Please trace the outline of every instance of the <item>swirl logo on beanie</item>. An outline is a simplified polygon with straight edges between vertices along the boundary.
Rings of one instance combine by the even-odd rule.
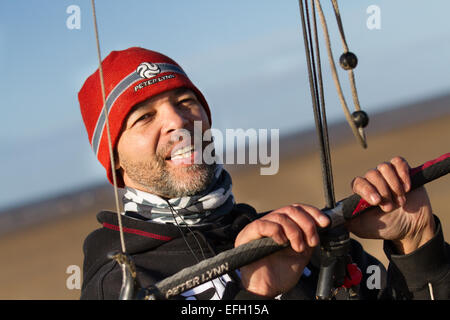
[[[140,77],[149,79],[155,76],[161,72],[161,70],[158,65],[154,64],[155,63],[143,62],[137,67],[136,72],[138,73]]]

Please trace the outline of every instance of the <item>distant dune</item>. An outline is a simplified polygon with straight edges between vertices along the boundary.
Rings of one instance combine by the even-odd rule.
[[[102,184],[36,203],[32,203],[20,208],[12,208],[0,214],[0,250],[3,262],[0,268],[0,299],[79,299],[80,290],[66,288],[67,268],[72,265],[83,266],[82,244],[87,234],[99,226],[94,215],[101,209],[114,209],[112,186]],[[363,173],[377,164],[401,154],[414,166],[450,151],[450,96],[442,96],[437,98],[398,108],[394,111],[372,115],[368,130],[368,150],[363,150],[357,145],[345,123],[338,123],[330,126],[330,136],[334,179],[337,199],[341,199],[351,194],[349,184],[352,178]],[[238,202],[247,202],[262,212],[295,202],[304,202],[320,207],[324,205],[319,159],[314,131],[306,131],[283,138],[280,142],[280,168],[278,174],[271,176],[260,176],[258,166],[239,167],[235,166],[228,167],[232,174],[234,193]],[[441,219],[447,241],[450,237],[450,212],[447,200],[450,187],[450,177],[445,177],[427,186],[434,211]],[[364,247],[383,262],[388,263],[381,250],[381,241],[363,240]]]

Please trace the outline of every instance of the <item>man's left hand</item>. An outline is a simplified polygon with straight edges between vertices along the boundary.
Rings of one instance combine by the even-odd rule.
[[[415,250],[424,244],[434,236],[435,228],[431,205],[426,191],[424,187],[419,188],[411,192],[411,181],[409,173],[410,168],[406,160],[400,157],[395,157],[389,162],[380,163],[375,169],[368,170],[364,176],[354,178],[351,184],[353,192],[359,195],[370,204],[377,207],[366,212],[360,216],[350,220],[347,224],[348,230],[361,238],[392,240],[400,254],[407,254]]]

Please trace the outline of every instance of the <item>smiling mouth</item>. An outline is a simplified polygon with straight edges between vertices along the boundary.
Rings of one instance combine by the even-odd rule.
[[[177,160],[189,158],[191,157],[193,152],[194,152],[194,147],[195,146],[190,145],[180,148],[173,153],[166,159],[169,160]]]
[[[179,166],[190,166],[194,164],[201,163],[200,157],[202,153],[197,150],[193,145],[185,145],[183,146],[177,146],[173,148],[171,152],[165,159],[166,162],[172,165]]]

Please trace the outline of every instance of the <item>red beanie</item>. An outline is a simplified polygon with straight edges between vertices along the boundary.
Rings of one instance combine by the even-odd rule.
[[[113,51],[103,60],[102,65],[106,98],[106,108],[108,112],[108,118],[112,145],[115,150],[123,123],[129,112],[135,105],[149,98],[166,91],[182,87],[190,89],[195,93],[206,112],[211,124],[211,115],[207,102],[202,94],[189,79],[183,70],[175,61],[160,53],[137,47],[133,47],[122,51]],[[99,70],[96,70],[85,82],[78,95],[81,112],[91,145],[98,159],[106,169],[108,180],[113,184],[111,163],[107,137]],[[117,187],[124,187],[123,177],[117,175]]]

